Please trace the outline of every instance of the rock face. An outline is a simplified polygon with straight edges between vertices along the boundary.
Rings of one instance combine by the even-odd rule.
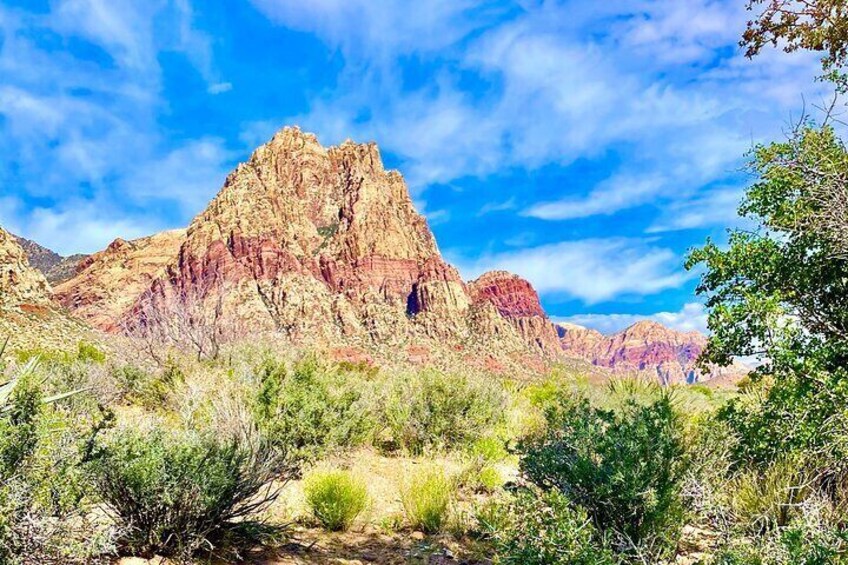
[[[55,295],[58,301],[80,318],[98,328],[108,331],[118,331],[121,318],[141,293],[148,289],[152,281],[163,274],[168,264],[173,260],[185,236],[185,230],[174,230],[131,241],[118,239],[111,243],[107,249],[85,258],[76,268],[77,273],[75,277],[56,286]]]
[[[503,271],[491,271],[469,283],[468,287],[472,302],[476,304],[490,303],[496,309],[499,315],[510,322],[526,342],[534,345],[546,353],[559,350],[558,336],[555,327],[547,317],[541,305],[538,294],[529,282],[519,276]]]
[[[61,283],[75,276],[78,265],[88,256],[80,254],[65,257],[33,241],[18,236],[14,236],[18,243],[26,253],[30,265],[41,272],[52,285]]]
[[[25,252],[14,236],[0,228],[0,308],[10,310],[25,309],[35,307],[45,308],[52,305],[51,290],[44,276],[30,265]]]
[[[555,333],[529,283],[506,273],[491,273],[466,286],[456,269],[444,261],[425,219],[415,209],[401,174],[385,170],[376,145],[349,142],[325,149],[314,136],[294,128],[284,128],[231,173],[210,206],[193,220],[185,233],[164,234],[132,242],[117,241],[79,266],[77,276],[56,288],[61,303],[102,330],[115,331],[132,325],[151,327],[173,317],[208,320],[241,334],[269,332],[312,343],[395,346],[426,352],[428,343],[466,345],[496,339],[500,349],[560,353]]]
[[[637,372],[646,376],[655,377],[664,384],[694,383],[731,374],[744,374],[744,367],[713,368],[705,372],[696,367],[697,358],[706,346],[708,338],[697,332],[679,332],[652,321],[640,321],[620,332],[606,336],[594,330],[570,324],[558,324],[557,329],[562,347],[566,354],[584,359],[598,366],[625,372]]]

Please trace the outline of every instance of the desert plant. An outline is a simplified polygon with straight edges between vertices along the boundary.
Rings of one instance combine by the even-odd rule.
[[[174,431],[155,428],[149,431],[121,430],[100,445],[89,468],[91,478],[107,507],[124,532],[119,544],[126,550],[141,555],[161,555],[185,558],[200,550],[215,551],[234,540],[254,541],[247,535],[263,530],[256,516],[277,497],[270,483],[275,477],[275,455],[259,440],[251,441],[235,438],[218,438],[210,434]]]
[[[363,404],[363,389],[351,375],[341,375],[336,368],[324,366],[314,357],[307,357],[290,368],[284,364],[266,360],[259,370],[259,382],[260,386],[255,405],[256,417],[264,433],[273,441],[285,447],[292,456],[301,460],[313,460],[328,450],[342,446],[352,446],[365,442],[373,426],[370,417],[371,413]]]
[[[481,531],[493,547],[496,563],[500,565],[613,565],[617,562],[611,552],[597,541],[599,537],[585,511],[575,507],[558,491],[541,491],[537,489],[523,489],[509,500],[491,503],[481,508],[477,516]]]
[[[600,410],[591,406],[587,400],[576,401],[565,399],[547,411],[548,429],[542,436],[528,439],[519,447],[522,452],[521,469],[528,480],[544,490],[557,490],[578,506],[583,507],[601,535],[614,538],[617,551],[647,553],[657,558],[670,552],[676,543],[681,521],[682,505],[680,489],[685,468],[683,445],[678,419],[668,394],[662,394],[658,400],[646,405],[635,402],[624,402],[618,412]]]
[[[755,533],[761,533],[769,529],[787,527],[793,517],[798,514],[800,505],[813,491],[813,477],[806,472],[807,463],[801,455],[787,455],[781,457],[764,469],[751,469],[740,474],[729,486],[730,506],[736,517],[746,530]]]
[[[425,467],[412,474],[401,488],[401,499],[406,517],[412,527],[428,533],[434,533],[440,531],[448,518],[455,495],[456,486],[443,470],[433,467]]]
[[[330,470],[326,471],[317,471],[308,476],[305,482],[306,501],[314,517],[321,523],[323,527],[331,531],[344,531],[350,528],[355,519],[365,510],[368,500],[368,494],[365,484],[347,471],[341,470]]]
[[[494,382],[459,374],[442,373],[434,370],[425,370],[413,376],[401,375],[390,385],[389,393],[383,408],[383,419],[395,443],[417,455],[428,449],[451,448],[467,445],[502,420],[505,408],[505,398],[502,390]]]

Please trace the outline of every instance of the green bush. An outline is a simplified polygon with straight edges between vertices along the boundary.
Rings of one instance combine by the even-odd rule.
[[[801,504],[812,492],[812,478],[806,471],[806,461],[800,456],[783,456],[763,470],[753,469],[741,473],[729,486],[730,506],[738,522],[747,530],[754,533],[761,533],[768,530],[787,526],[798,513]]]
[[[734,540],[725,547],[720,549],[710,561],[710,565],[843,565],[848,562],[848,532],[841,529],[814,527],[803,524],[799,524],[771,533],[767,536],[753,539]]]
[[[252,541],[249,535],[262,530],[255,517],[277,496],[269,487],[274,475],[275,457],[266,447],[236,439],[218,438],[208,434],[168,431],[159,428],[148,431],[124,430],[116,433],[99,447],[89,468],[90,475],[103,501],[117,520],[123,536],[119,541],[124,550],[143,556],[160,555],[184,558],[201,550],[221,547],[241,540]]]
[[[519,448],[523,453],[521,468],[528,480],[545,490],[557,490],[578,506],[584,508],[601,535],[613,538],[617,549],[623,552],[638,550],[658,557],[666,555],[675,547],[682,521],[681,485],[685,469],[684,453],[679,421],[668,394],[661,393],[659,399],[647,405],[625,400],[618,411],[605,411],[592,407],[587,400],[576,401],[565,399],[547,412],[548,429],[543,435],[526,440]]]
[[[401,498],[406,517],[412,527],[428,533],[435,533],[441,530],[447,521],[455,495],[456,485],[441,469],[427,467],[413,473],[402,487]]]
[[[149,409],[160,409],[167,404],[169,394],[180,384],[184,382],[184,375],[174,364],[168,364],[165,369],[157,373],[152,373],[132,364],[118,366],[112,367],[110,373],[115,380],[122,395],[128,402],[138,404]]]
[[[315,471],[305,481],[305,491],[307,504],[315,518],[321,523],[323,527],[331,531],[347,531],[355,520],[365,509],[368,501],[368,495],[366,487],[363,482],[354,477],[351,473],[341,470]]]
[[[373,429],[371,413],[363,401],[363,385],[350,374],[342,374],[335,368],[323,366],[314,357],[308,357],[290,369],[284,364],[266,361],[259,370],[260,389],[256,401],[256,417],[264,433],[276,444],[286,449],[289,454],[300,460],[314,460],[332,448],[352,446],[364,443],[370,436]]]
[[[504,484],[504,480],[499,470],[491,465],[485,465],[479,470],[477,477],[477,483],[480,489],[486,492],[493,492]]]
[[[93,344],[83,341],[78,342],[76,360],[86,363],[103,364],[106,360],[106,353]]]
[[[71,364],[77,361],[84,363],[97,364],[101,364],[105,362],[106,358],[106,354],[95,345],[81,340],[77,345],[76,351],[45,349],[40,347],[18,350],[15,355],[16,359],[19,363],[25,363],[33,359],[38,359],[42,362],[49,365],[63,365]]]
[[[555,490],[545,492],[534,490],[521,490],[512,500],[486,506],[478,513],[478,522],[484,535],[493,546],[496,565],[613,565],[617,562],[610,551],[597,542],[598,536],[584,510],[573,507],[565,497]]]
[[[447,449],[468,445],[502,420],[505,412],[505,398],[502,390],[493,382],[456,374],[449,374],[427,369],[415,375],[396,378],[391,385],[383,410],[383,417],[394,444],[415,454],[434,449]]]

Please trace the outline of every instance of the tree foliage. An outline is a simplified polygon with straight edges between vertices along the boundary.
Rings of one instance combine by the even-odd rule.
[[[843,88],[848,85],[842,72],[848,57],[848,4],[843,0],[749,0],[748,9],[757,12],[757,17],[749,22],[740,45],[746,48],[746,55],[750,58],[756,56],[767,45],[777,46],[781,45],[786,52],[792,52],[803,49],[822,53],[822,65],[825,72],[831,79],[838,79]]]
[[[821,197],[824,181],[848,174],[848,153],[831,127],[805,124],[784,142],[760,146],[754,149],[750,168],[756,179],[748,190],[739,212],[757,226],[753,229],[732,231],[726,249],[711,241],[691,253],[686,267],[706,267],[697,291],[707,299],[711,337],[703,360],[727,365],[734,356],[761,355],[765,361],[754,373],[754,379],[773,383],[760,403],[733,404],[724,412],[747,441],[741,442],[746,455],[758,461],[770,460],[783,450],[825,446],[829,419],[848,398],[845,375],[848,358],[848,262],[841,250],[841,239],[821,220],[831,214],[830,203]]]

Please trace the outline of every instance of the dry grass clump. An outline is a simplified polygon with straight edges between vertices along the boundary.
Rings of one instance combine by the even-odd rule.
[[[366,509],[368,502],[368,493],[364,482],[348,471],[337,469],[316,470],[306,478],[304,487],[307,503],[313,515],[328,531],[347,531],[356,519]]]
[[[401,499],[407,520],[413,528],[429,533],[439,532],[447,523],[456,494],[456,486],[454,482],[442,469],[428,466],[417,471],[407,478],[401,489]]]

